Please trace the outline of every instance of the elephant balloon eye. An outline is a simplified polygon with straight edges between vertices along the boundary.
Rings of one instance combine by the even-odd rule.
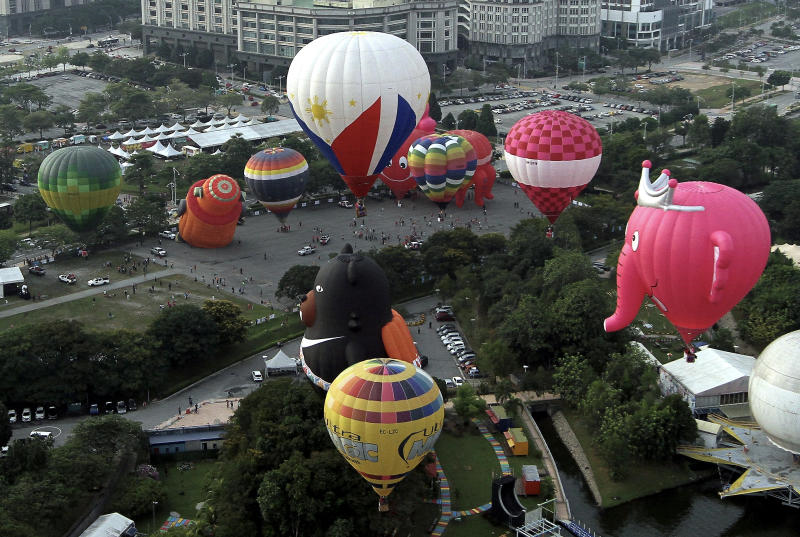
[[[408,166],[408,162],[406,157],[401,157],[399,160],[399,167],[402,169],[406,169]]]
[[[322,293],[324,290],[322,285],[318,285],[315,287],[315,291],[318,293]]]
[[[637,251],[639,244],[639,231],[635,231],[632,236],[631,241],[631,247],[633,251]]]

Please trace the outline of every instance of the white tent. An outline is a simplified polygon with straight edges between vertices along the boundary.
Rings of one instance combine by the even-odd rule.
[[[171,135],[169,135],[165,133],[161,133],[157,138],[157,140],[161,141],[163,140],[167,140],[171,138]]]
[[[184,133],[182,133],[186,136],[188,136],[200,134],[200,132],[195,130],[193,129],[195,128],[190,128],[189,130]]]
[[[24,278],[19,267],[12,267],[8,268],[0,268],[0,298],[5,297],[5,286],[9,286],[8,290],[11,292],[13,286],[14,291],[12,292],[16,293],[16,284],[24,283]]]
[[[225,153],[221,151],[218,147],[216,151],[211,154],[214,155],[224,154]]]
[[[209,132],[220,129],[218,128],[220,127],[214,125],[208,126],[206,130],[203,132]]]
[[[121,170],[121,174],[124,176],[126,174],[126,170],[130,167],[134,166],[134,164],[127,162],[121,162],[120,165]]]
[[[159,133],[163,133],[169,131],[170,129],[162,123],[157,129],[154,130]]]
[[[125,137],[119,131],[115,131],[114,133],[108,136],[108,139],[114,141],[123,139]]]
[[[159,141],[154,145],[147,148],[146,147],[147,150],[154,153],[159,154],[165,149],[165,146]]]
[[[136,133],[138,132],[133,129],[132,129],[123,135],[122,136],[127,139],[130,138],[131,138],[142,135],[140,134],[142,133]]]
[[[171,144],[167,144],[167,146],[160,152],[158,154],[166,158],[174,158],[180,156],[184,156],[182,152],[174,149]]]
[[[169,131],[181,131],[186,129],[179,123],[177,122],[168,128]]]
[[[153,136],[150,136],[150,134],[146,134],[145,137],[137,141],[140,143],[145,143],[155,141],[157,140],[157,137]]]
[[[197,120],[189,126],[192,128],[199,128],[204,126],[208,124],[202,122],[198,120]]]
[[[233,121],[237,122],[242,121],[240,122],[245,122],[249,120],[249,118],[240,113],[236,118],[233,118]]]
[[[121,146],[116,148],[112,147],[108,148],[108,151],[113,154],[122,158],[126,159],[130,157],[130,154],[123,150]]]
[[[151,129],[148,125],[142,132],[141,130],[141,134],[149,135],[152,134],[157,133],[157,131],[153,129]]]
[[[296,361],[288,356],[282,349],[279,349],[277,354],[272,359],[268,360],[266,359],[266,355],[264,355],[266,377],[268,377],[271,371],[275,374],[285,372],[294,372],[296,375],[298,371],[298,366]]]
[[[131,138],[127,138],[124,142],[123,140],[122,145],[131,145],[139,143],[134,138],[130,137]]]
[[[240,128],[247,125],[241,121],[239,121],[231,126],[234,128]]]

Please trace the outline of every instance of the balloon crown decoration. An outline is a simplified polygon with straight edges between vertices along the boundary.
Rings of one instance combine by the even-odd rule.
[[[664,169],[659,177],[653,182],[650,181],[650,169],[652,165],[651,161],[645,160],[642,164],[642,172],[639,187],[635,195],[638,206],[686,212],[696,212],[706,210],[701,206],[682,206],[673,204],[673,198],[679,182],[671,176],[669,169]]]

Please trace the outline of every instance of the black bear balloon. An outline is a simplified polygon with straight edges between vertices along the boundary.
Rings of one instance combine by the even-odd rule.
[[[307,327],[301,345],[300,355],[304,371],[312,381],[326,391],[338,374],[351,365],[369,358],[382,357],[396,358],[419,366],[419,356],[406,323],[398,313],[391,309],[388,279],[375,261],[368,257],[353,253],[352,247],[348,243],[339,255],[331,260],[321,268],[316,278],[313,289],[304,296],[300,308],[301,319]]]

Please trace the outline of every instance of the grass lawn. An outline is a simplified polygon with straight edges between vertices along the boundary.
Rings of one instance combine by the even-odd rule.
[[[629,468],[629,476],[624,482],[615,482],[610,478],[607,465],[594,449],[593,439],[595,435],[589,428],[577,412],[568,409],[563,411],[580,442],[587,456],[603,499],[602,508],[611,507],[681,485],[687,484],[707,477],[707,473],[694,471],[688,468],[688,460],[674,463],[652,464],[631,464]]]
[[[743,25],[766,19],[774,15],[778,12],[778,8],[772,4],[764,2],[753,2],[736,7],[735,10],[725,14],[717,18],[717,23],[724,28],[732,28],[739,27],[740,23]]]
[[[182,464],[188,464],[177,461],[173,461],[159,464],[158,468],[165,492],[167,497],[166,501],[158,505],[155,511],[155,520],[158,527],[169,517],[171,512],[178,512],[181,517],[191,519],[195,517],[197,504],[206,500],[210,473],[218,462],[215,460],[191,461],[192,469],[182,471],[177,468]],[[138,531],[145,532],[152,528],[152,513],[134,521]],[[164,464],[168,464],[168,474],[164,476]]]
[[[730,104],[730,96],[726,93],[731,87],[731,83],[725,83],[698,90],[693,93],[700,98],[704,102],[704,107],[713,108],[721,108]],[[738,79],[735,83],[737,88],[746,87],[750,89],[752,95],[759,93],[762,83],[759,81]]]

